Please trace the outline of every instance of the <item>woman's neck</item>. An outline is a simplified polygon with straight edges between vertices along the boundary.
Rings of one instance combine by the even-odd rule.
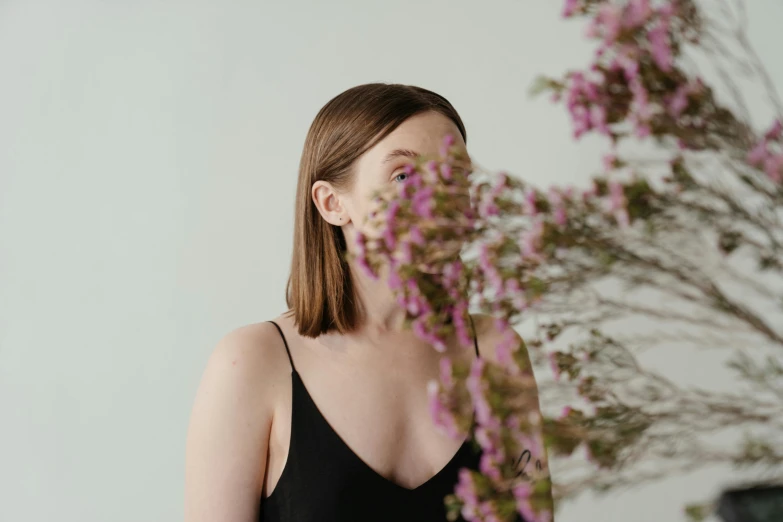
[[[398,302],[388,283],[388,271],[384,269],[377,279],[373,279],[352,261],[349,261],[351,274],[354,284],[354,290],[362,309],[360,330],[372,335],[393,332],[399,332],[405,329],[404,322],[406,315],[406,311]]]

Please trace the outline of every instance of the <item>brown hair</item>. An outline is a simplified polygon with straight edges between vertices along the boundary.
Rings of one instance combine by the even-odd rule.
[[[286,291],[286,301],[301,335],[313,338],[335,329],[341,333],[352,331],[358,326],[361,311],[354,292],[350,271],[344,256],[345,240],[341,228],[330,224],[321,217],[312,199],[311,190],[314,183],[320,180],[328,182],[338,189],[348,189],[352,180],[352,166],[356,159],[412,116],[429,111],[439,112],[454,122],[466,141],[466,133],[461,118],[448,100],[432,91],[409,85],[373,83],[350,88],[332,99],[317,114],[307,134],[300,163],[296,200],[294,241],[291,269]]]

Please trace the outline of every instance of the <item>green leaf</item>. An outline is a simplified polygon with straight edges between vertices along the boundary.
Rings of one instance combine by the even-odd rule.
[[[528,91],[529,96],[533,97],[538,96],[544,92],[551,89],[555,89],[559,90],[560,86],[559,82],[557,82],[549,78],[543,76],[539,76],[534,79]]]
[[[709,515],[711,510],[706,506],[702,504],[690,504],[685,507],[685,513],[689,520],[693,522],[702,522]]]

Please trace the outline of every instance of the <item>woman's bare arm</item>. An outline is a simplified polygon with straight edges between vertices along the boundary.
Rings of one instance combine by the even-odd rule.
[[[194,401],[187,435],[185,477],[185,522],[248,522],[258,520],[259,502],[262,490],[273,410],[275,372],[288,371],[280,367],[279,357],[268,357],[277,343],[271,340],[273,326],[266,324],[244,326],[228,334],[218,343],[207,364]]]

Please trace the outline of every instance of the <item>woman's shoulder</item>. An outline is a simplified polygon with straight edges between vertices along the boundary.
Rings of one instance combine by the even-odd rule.
[[[274,409],[277,399],[285,393],[285,387],[290,380],[290,367],[283,340],[273,323],[267,322],[259,322],[240,326],[224,334],[216,343],[206,363],[198,389],[194,409],[212,414],[218,412],[222,415],[233,413],[238,416],[254,416],[262,423],[268,422]]]
[[[219,339],[208,359],[192,406],[186,444],[186,520],[249,519],[253,514],[263,480],[270,429],[276,407],[286,394],[286,386],[290,386],[290,369],[282,340],[274,325],[270,323],[255,323],[236,328]]]
[[[218,377],[226,373],[229,381],[237,385],[261,387],[278,380],[280,376],[287,378],[290,373],[290,366],[283,340],[275,325],[268,321],[264,321],[240,326],[224,334],[215,345],[206,366],[205,373],[213,373]],[[279,317],[275,322],[280,323]]]

